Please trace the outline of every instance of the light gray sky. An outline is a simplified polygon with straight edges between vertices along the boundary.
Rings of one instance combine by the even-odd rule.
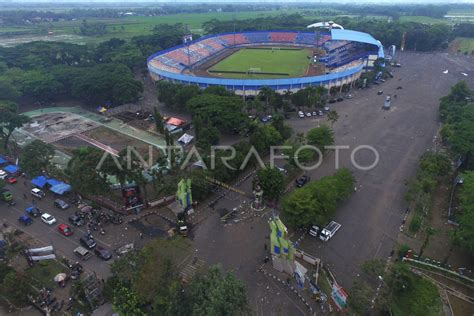
[[[170,4],[187,2],[192,3],[232,3],[236,4],[241,3],[317,3],[324,4],[339,3],[362,4],[366,3],[383,4],[437,4],[470,3],[474,4],[474,0],[357,0],[353,1],[347,0],[330,0],[326,1],[316,0],[312,1],[292,0],[175,0],[171,1],[167,0],[137,0],[133,1],[127,0],[128,1],[106,0],[0,0],[0,3],[32,3],[30,2],[39,3],[119,3],[123,4],[130,3],[166,3]]]

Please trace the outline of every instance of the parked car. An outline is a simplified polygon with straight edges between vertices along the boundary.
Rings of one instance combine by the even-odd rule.
[[[332,221],[324,228],[323,228],[320,234],[319,238],[323,241],[327,241],[332,238],[339,229],[340,229],[342,225],[334,221]]]
[[[287,173],[287,170],[281,167],[277,166],[275,167],[281,172],[285,174]]]
[[[346,99],[352,99],[353,98],[352,94],[348,94],[344,96]]]
[[[329,112],[330,111],[330,107],[326,106],[325,105],[324,110],[325,112]]]
[[[94,252],[97,256],[103,260],[107,261],[108,260],[112,258],[112,253],[108,250],[105,248],[101,246],[96,246],[94,250]]]
[[[5,180],[6,179],[8,175],[4,170],[0,170],[0,178],[1,180]]]
[[[126,244],[120,247],[115,250],[115,253],[120,256],[121,255],[125,255],[125,254],[134,250],[134,244],[132,243],[128,244]]]
[[[399,86],[395,89],[397,90],[401,90],[402,88],[403,87]]]
[[[339,102],[345,101],[344,100],[344,98],[342,97],[338,97],[336,101]]]
[[[50,214],[46,213],[43,213],[41,216],[41,220],[45,223],[49,225],[56,223],[56,221],[55,217]]]
[[[312,114],[312,116],[316,116],[319,114],[315,111],[313,111]]]
[[[85,247],[88,249],[93,249],[96,245],[96,243],[94,239],[88,235],[85,235],[80,238],[80,243]]]
[[[310,177],[306,175],[303,175],[303,176],[295,180],[295,183],[298,188],[299,188],[303,187],[306,183],[310,181]]]
[[[307,112],[306,115],[307,117],[311,117],[311,113],[309,112]]]
[[[59,224],[58,227],[58,231],[65,236],[69,236],[73,235],[73,231],[69,225],[65,224]]]
[[[45,193],[41,190],[37,188],[33,188],[31,191],[31,194],[36,197],[41,199],[41,198],[45,197]]]
[[[84,221],[79,216],[73,215],[69,217],[68,220],[72,225],[79,227],[84,225]]]
[[[323,116],[324,114],[322,110],[318,110],[318,114],[319,116]]]
[[[60,199],[56,199],[54,202],[54,205],[58,208],[62,209],[66,209],[69,208],[69,204],[64,201]]]
[[[309,230],[308,234],[314,237],[318,237],[319,236],[319,232],[320,230],[319,226],[315,225],[312,225]]]
[[[380,89],[377,93],[377,95],[382,95],[383,93],[382,89],[381,91]]]
[[[12,176],[7,176],[7,179],[6,177],[5,181],[10,184],[14,184],[17,183],[17,178]]]
[[[37,217],[41,215],[41,211],[35,206],[31,206],[25,209],[26,213],[34,217]]]
[[[330,99],[329,102],[331,104],[336,103],[336,99]]]
[[[26,214],[22,215],[18,218],[19,219],[17,220],[25,226],[27,226],[33,224],[33,220]]]
[[[299,110],[298,115],[300,118],[304,118],[305,116],[305,115],[301,110],[300,112]]]
[[[92,257],[92,254],[86,249],[80,246],[73,250],[75,255],[79,257],[80,259],[84,261],[87,260]]]

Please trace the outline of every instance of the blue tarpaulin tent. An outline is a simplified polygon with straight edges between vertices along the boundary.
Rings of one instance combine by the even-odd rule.
[[[53,178],[48,178],[46,182],[51,186],[54,186],[58,184],[62,183],[62,182]]]
[[[5,171],[12,174],[17,172],[19,171],[19,167],[15,165],[9,165],[4,168]]]
[[[4,157],[0,155],[0,164],[3,164],[9,162],[4,158],[6,157]]]
[[[47,181],[47,178],[44,176],[38,176],[34,178],[33,178],[31,182],[31,183],[37,187],[42,188],[46,185]]]
[[[70,185],[63,182],[59,182],[59,183],[51,187],[50,190],[51,191],[57,194],[61,195],[71,190],[71,186]]]

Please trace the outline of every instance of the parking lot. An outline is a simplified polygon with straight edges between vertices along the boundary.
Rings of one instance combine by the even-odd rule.
[[[67,209],[63,210],[54,206],[54,200],[59,197],[54,197],[52,192],[45,189],[46,197],[39,199],[31,195],[30,191],[32,187],[29,180],[19,177],[17,184],[7,184],[7,188],[11,191],[17,204],[9,207],[5,202],[1,202],[0,207],[2,210],[2,221],[23,231],[38,241],[43,245],[53,245],[55,254],[59,257],[64,256],[73,261],[82,261],[74,255],[73,250],[80,245],[79,239],[83,236],[87,235],[88,226],[75,227],[68,222],[68,217],[72,215],[78,210],[77,206],[72,205]],[[140,238],[136,231],[128,228],[125,224],[119,225],[109,224],[104,227],[106,234],[102,235],[97,231],[90,230],[98,245],[103,247],[113,252],[117,248],[131,242],[137,242]],[[33,224],[26,226],[19,222],[18,218],[25,213],[25,209],[33,205],[33,199],[37,207],[43,212],[53,215],[56,219],[56,223],[49,225],[41,221],[40,217],[33,217]],[[114,259],[107,261],[101,259],[94,255],[87,261],[81,262],[89,272],[95,272],[99,278],[104,279],[110,276],[110,264]],[[69,225],[74,231],[72,236],[65,236],[58,231],[58,225],[63,223]],[[23,198],[26,193],[27,199]]]

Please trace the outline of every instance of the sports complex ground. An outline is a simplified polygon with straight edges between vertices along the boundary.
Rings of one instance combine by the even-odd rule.
[[[262,79],[265,78],[284,78],[302,76],[306,75],[310,64],[310,59],[312,55],[312,50],[308,49],[294,48],[266,47],[268,48],[247,48],[238,50],[231,55],[218,62],[208,70],[212,76],[224,76],[228,78]]]

